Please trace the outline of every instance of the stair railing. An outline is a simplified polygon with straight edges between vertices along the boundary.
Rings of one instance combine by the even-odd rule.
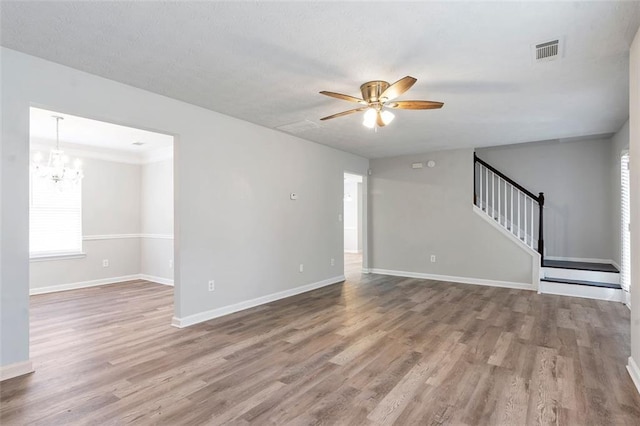
[[[510,232],[532,249],[537,251],[541,257],[541,264],[543,263],[544,255],[543,220],[544,216],[543,208],[545,200],[544,193],[540,192],[537,196],[489,164],[482,160],[474,152],[474,204],[505,229]],[[534,241],[536,233],[538,238]]]

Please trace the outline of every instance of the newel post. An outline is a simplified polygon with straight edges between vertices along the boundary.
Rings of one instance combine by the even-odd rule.
[[[541,266],[545,265],[544,264],[544,249],[543,226],[543,209],[545,200],[544,193],[540,192],[538,197],[539,211],[539,226],[538,247],[538,251],[541,257]]]

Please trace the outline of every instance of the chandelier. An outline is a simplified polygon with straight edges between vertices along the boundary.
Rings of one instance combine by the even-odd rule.
[[[32,174],[36,177],[47,180],[60,189],[65,185],[73,184],[77,184],[83,179],[83,173],[81,167],[81,162],[78,158],[74,162],[73,167],[68,166],[69,158],[59,147],[59,122],[65,118],[59,116],[52,116],[56,121],[56,147],[50,151],[48,161],[46,165],[42,163],[43,157],[39,151],[34,154],[32,169]]]

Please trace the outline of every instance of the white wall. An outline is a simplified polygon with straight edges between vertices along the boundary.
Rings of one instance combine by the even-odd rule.
[[[150,278],[165,280],[166,283],[174,279],[171,263],[174,257],[173,248],[174,205],[173,192],[173,158],[162,161],[149,163],[142,165],[141,182],[141,256],[140,273]]]
[[[549,141],[476,149],[478,156],[522,185],[533,193],[545,192],[544,229],[546,256],[570,258],[597,259],[610,260],[614,258],[614,245],[611,215],[613,203],[611,192],[611,139],[586,139],[569,141]]]
[[[371,241],[370,264],[375,269],[379,269],[526,284],[532,284],[532,255],[502,234],[473,211],[473,149],[434,152],[428,154],[371,160],[372,175],[369,180],[369,222],[373,230]],[[411,163],[436,160],[435,168],[412,169]],[[436,263],[431,263],[429,257],[436,254]]]
[[[630,365],[634,364],[636,385],[640,392],[640,371],[636,368],[640,366],[640,194],[640,147],[640,29],[636,35],[631,47],[630,58],[630,118],[629,122],[630,136],[631,218],[631,354]]]
[[[337,218],[342,209],[343,170],[366,174],[368,160],[207,110],[7,49],[1,48],[2,117],[1,236],[1,333],[0,366],[28,360],[28,281],[28,192],[29,106],[34,105],[63,112],[176,135],[174,167],[175,213],[175,315],[180,318],[342,275],[342,224]],[[216,292],[209,292],[206,282],[216,279]],[[288,200],[290,191],[300,194],[297,201]],[[297,272],[300,263],[306,264],[304,273]],[[331,267],[329,259],[336,258],[336,265]]]
[[[116,277],[128,276],[140,273],[140,238],[114,238],[114,236],[125,234],[139,234],[141,229],[140,213],[141,179],[140,166],[90,158],[82,158],[84,177],[82,184],[82,228],[84,237],[101,236],[98,240],[83,240],[83,250],[86,254],[86,258],[61,260],[31,261],[30,266],[30,288],[35,289]],[[109,267],[102,267],[102,259],[109,259]]]
[[[610,179],[611,203],[612,212],[611,217],[612,260],[619,266],[621,265],[621,172],[620,168],[622,152],[629,149],[629,121],[627,121],[613,137],[611,141]]]

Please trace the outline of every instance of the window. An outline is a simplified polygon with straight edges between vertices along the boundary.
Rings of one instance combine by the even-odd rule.
[[[625,292],[630,292],[630,278],[630,231],[629,227],[630,221],[630,201],[629,162],[629,154],[626,152],[621,155],[621,240],[622,244],[621,269],[621,286]]]
[[[41,178],[33,177],[30,182],[30,254],[31,258],[76,254],[80,254],[82,250],[81,183],[65,185],[62,189],[50,180]]]

